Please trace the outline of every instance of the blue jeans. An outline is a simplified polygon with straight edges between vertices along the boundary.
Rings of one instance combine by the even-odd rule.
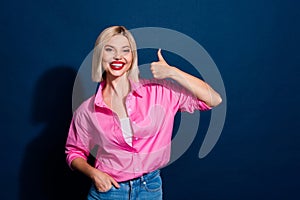
[[[162,200],[162,183],[159,169],[152,172],[131,180],[118,183],[120,184],[120,188],[115,188],[117,187],[112,186],[112,188],[106,192],[102,192],[98,191],[94,185],[92,185],[88,194],[87,200]]]

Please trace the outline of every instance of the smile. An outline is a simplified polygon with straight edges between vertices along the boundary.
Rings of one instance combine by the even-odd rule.
[[[125,63],[123,62],[117,61],[113,61],[115,62],[110,63],[110,67],[114,70],[120,70],[124,67]]]

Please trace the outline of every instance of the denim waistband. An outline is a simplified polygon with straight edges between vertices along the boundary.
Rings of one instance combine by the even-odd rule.
[[[160,174],[160,170],[158,168],[157,170],[147,173],[143,174],[142,176],[138,177],[125,181],[119,182],[122,183],[126,183],[134,181],[138,181],[138,180],[142,181],[146,181],[151,179],[155,177]]]

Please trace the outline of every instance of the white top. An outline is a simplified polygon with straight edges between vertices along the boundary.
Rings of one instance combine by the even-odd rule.
[[[122,134],[123,132],[123,136],[128,145],[132,146],[132,137],[133,135],[131,127],[130,120],[128,117],[124,117],[126,118],[122,118],[120,119]]]

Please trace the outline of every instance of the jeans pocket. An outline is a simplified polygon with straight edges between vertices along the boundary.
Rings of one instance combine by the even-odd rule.
[[[102,191],[96,190],[100,193],[108,193],[116,188],[112,185],[111,188],[106,191]]]
[[[91,200],[106,199],[112,199],[110,198],[109,198],[111,193],[113,189],[113,187],[111,187],[108,191],[102,192],[98,190],[94,184],[91,187],[89,192],[87,196],[87,200]]]
[[[148,180],[145,180],[142,182],[142,186],[146,191],[151,192],[156,192],[161,190],[162,183],[160,175],[158,173],[158,175]]]

